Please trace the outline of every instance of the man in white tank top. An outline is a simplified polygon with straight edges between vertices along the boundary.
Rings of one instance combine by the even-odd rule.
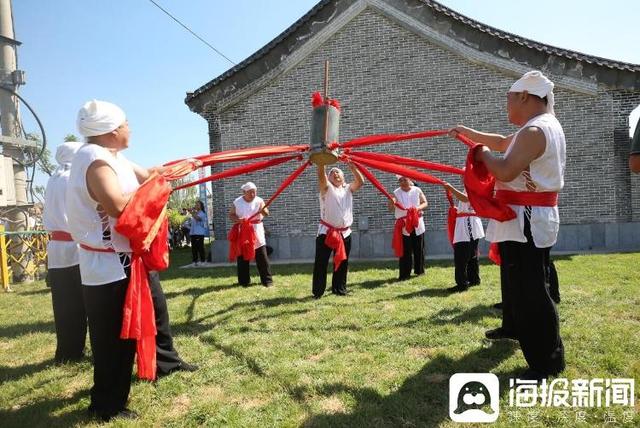
[[[273,283],[269,260],[267,253],[266,241],[263,221],[263,217],[269,215],[269,211],[263,199],[257,195],[257,186],[252,182],[248,182],[240,187],[243,192],[242,196],[235,199],[229,213],[229,217],[237,224],[243,221],[249,221],[250,224],[245,227],[252,227],[256,238],[254,245],[254,253],[256,264],[258,270],[262,285],[269,288]],[[245,259],[241,253],[237,258],[237,272],[238,282],[241,286],[246,287],[250,285],[250,260]]]
[[[397,175],[400,187],[394,189],[394,200],[389,202],[389,209],[393,211],[396,219],[405,219],[405,225],[402,230],[402,235],[403,252],[401,257],[399,257],[399,280],[405,280],[410,278],[412,267],[415,275],[424,275],[425,265],[424,240],[425,226],[423,215],[423,211],[427,208],[428,204],[427,200],[422,190],[413,183],[409,178]],[[417,212],[418,218],[418,222],[410,233],[407,229],[406,220],[408,218],[408,210],[413,208]],[[406,209],[402,210],[393,204],[397,202]]]
[[[115,230],[115,225],[133,193],[152,172],[128,161],[120,152],[129,146],[129,129],[124,112],[117,106],[107,102],[94,100],[87,103],[79,110],[77,122],[78,130],[87,140],[73,158],[68,185],[65,205],[70,233],[79,246],[79,264],[94,364],[94,384],[91,390],[90,412],[106,422],[114,417],[136,418],[136,413],[126,408],[136,347],[136,341],[120,339],[124,302],[129,283],[131,250],[129,240]],[[181,362],[173,349],[168,324],[168,311],[159,281],[151,276],[150,283],[158,333],[156,339],[158,374],[179,370],[191,370],[196,367]],[[160,349],[163,345],[172,347],[163,350],[172,352],[162,353]]]
[[[554,113],[553,83],[539,71],[530,71],[513,84],[507,94],[507,107],[509,122],[521,127],[516,133],[508,136],[484,133],[462,126],[451,129],[452,134],[460,133],[485,146],[476,154],[476,161],[483,162],[496,179],[496,198],[505,202],[518,214],[515,219],[503,222],[490,221],[487,230],[487,240],[499,244],[501,260],[501,283],[503,302],[503,324],[501,328],[487,333],[488,338],[517,337],[529,368],[520,378],[539,379],[559,373],[565,369],[564,348],[560,337],[558,313],[549,292],[549,252],[556,241],[559,228],[557,197],[564,184],[566,148],[564,132]],[[504,152],[504,157],[495,156],[491,150]]]
[[[346,286],[348,269],[348,259],[351,246],[351,226],[353,222],[353,194],[360,189],[363,183],[363,175],[350,163],[349,167],[354,177],[354,182],[347,184],[343,172],[337,167],[332,167],[327,177],[324,165],[318,165],[318,174],[320,209],[320,223],[318,228],[312,284],[312,295],[318,299],[323,295],[326,288],[327,270],[330,255],[334,251],[334,272],[332,278],[332,293],[339,296],[343,296],[347,294]]]
[[[56,332],[57,345],[55,355],[55,362],[77,361],[83,357],[87,330],[87,319],[83,299],[78,256],[78,249],[69,232],[68,221],[65,204],[65,200],[72,159],[77,151],[83,144],[79,142],[66,142],[57,147],[55,158],[59,166],[49,179],[46,187],[43,219],[45,229],[50,233],[50,239],[47,245],[47,256],[48,266],[47,281],[51,288],[53,310]]]
[[[456,286],[449,288],[449,292],[462,292],[467,290],[471,286],[479,285],[481,281],[479,274],[478,253],[478,246],[479,240],[485,236],[483,226],[480,218],[474,215],[475,213],[469,202],[467,195],[450,184],[445,182],[445,188],[458,200],[457,215],[453,238],[455,273],[455,278]]]

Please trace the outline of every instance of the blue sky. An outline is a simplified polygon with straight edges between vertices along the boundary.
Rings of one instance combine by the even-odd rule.
[[[216,54],[165,15],[147,0],[13,0],[16,38],[23,43],[18,52],[19,68],[27,72],[27,83],[19,91],[34,108],[44,124],[50,146],[54,149],[67,133],[75,133],[75,115],[82,102],[92,98],[108,100],[121,105],[127,113],[132,131],[131,147],[126,156],[142,165],[151,166],[174,159],[208,152],[207,123],[184,105],[185,93],[195,89],[227,70],[232,65]],[[467,16],[506,31],[552,45],[631,63],[640,63],[640,2],[578,0],[521,2],[510,0],[440,0],[443,4]],[[225,1],[199,0],[155,0],[235,62],[240,62],[274,38],[316,4],[317,0],[245,0]],[[37,127],[24,108],[22,112],[28,132],[36,132]]]

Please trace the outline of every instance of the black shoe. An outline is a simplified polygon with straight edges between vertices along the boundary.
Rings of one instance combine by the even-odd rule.
[[[314,295],[311,297],[315,300],[319,300],[322,296],[323,295]]]
[[[100,419],[104,422],[108,422],[115,418],[125,419],[132,420],[136,419],[140,416],[138,413],[129,409],[125,408],[114,414],[110,413],[101,413],[95,410],[91,407],[89,407],[88,412],[90,416]]]
[[[473,282],[468,285],[471,286],[471,287],[480,285],[482,283],[479,281],[477,282]]]
[[[551,297],[555,304],[559,304],[561,301],[560,295],[551,295]]]
[[[190,364],[183,361],[172,371],[179,371],[194,372],[198,370],[199,370],[199,366],[198,366],[194,364]]]
[[[486,331],[484,336],[488,339],[493,340],[510,339],[513,340],[517,340],[517,335],[512,332],[506,331],[501,327],[495,329]]]
[[[458,293],[463,292],[468,290],[468,286],[463,286],[458,285],[445,289],[450,293]]]
[[[336,291],[331,293],[335,294],[333,295],[342,296],[347,296],[353,293],[350,291]]]
[[[265,287],[271,287],[273,286],[273,282],[269,282],[262,285]]]
[[[495,303],[497,304],[492,305],[493,309],[500,310],[504,309],[503,308],[503,303],[501,302],[499,303]]]
[[[527,380],[534,380],[537,382],[548,379],[548,375],[542,373],[532,369],[526,369],[522,374],[518,376],[518,379]]]
[[[407,277],[399,277],[397,280],[398,282],[405,281],[410,279],[410,276],[405,276]]]

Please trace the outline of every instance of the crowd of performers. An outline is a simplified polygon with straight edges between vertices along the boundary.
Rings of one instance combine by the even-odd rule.
[[[86,143],[65,143],[57,148],[56,159],[60,165],[47,185],[44,221],[51,238],[48,249],[49,271],[57,339],[56,362],[74,361],[83,357],[87,325],[92,349],[94,373],[89,411],[102,419],[135,417],[136,413],[126,408],[134,360],[137,353],[138,375],[149,380],[179,370],[198,370],[180,358],[172,343],[167,306],[157,271],[167,266],[167,257],[152,258],[140,250],[153,248],[154,242],[139,243],[122,227],[123,220],[144,222],[137,217],[133,194],[171,167],[143,168],[127,160],[121,152],[129,146],[129,128],[124,111],[111,103],[94,100],[86,103],[78,113],[77,126]],[[486,333],[490,339],[511,338],[518,340],[529,368],[519,378],[539,380],[561,373],[565,367],[563,343],[560,336],[558,313],[549,284],[554,275],[549,253],[557,238],[560,222],[556,198],[564,183],[565,157],[565,135],[554,113],[553,83],[539,71],[525,73],[507,92],[507,118],[520,129],[509,136],[482,132],[463,126],[455,126],[448,134],[476,142],[469,153],[464,177],[465,193],[445,182],[439,183],[459,201],[449,231],[454,250],[456,285],[450,291],[461,291],[480,283],[477,242],[484,237],[492,243],[493,256],[500,259],[503,322],[501,328]],[[362,188],[365,178],[374,179],[347,156],[345,160],[354,180],[348,183],[342,170],[318,165],[317,172],[320,210],[312,284],[313,298],[320,299],[326,290],[328,260],[333,253],[332,293],[339,296],[348,294],[347,279],[353,217],[353,195]],[[262,285],[273,285],[262,221],[269,214],[268,203],[258,196],[256,186],[250,182],[242,186],[242,195],[234,200],[228,215],[235,223],[230,233],[231,256],[237,262],[238,284],[250,285],[249,263],[255,259]],[[394,250],[399,259],[399,280],[424,273],[424,212],[428,202],[422,190],[414,185],[410,177],[397,175],[399,186],[389,197],[389,208],[395,216]],[[499,221],[492,214],[485,234],[479,216],[497,209],[480,196],[490,191],[489,199],[503,202],[510,214]],[[139,226],[162,231],[162,222]],[[483,179],[489,175],[495,178],[489,189]],[[160,184],[156,195],[169,194]],[[153,210],[149,205],[137,212]],[[294,173],[301,174],[306,164]]]

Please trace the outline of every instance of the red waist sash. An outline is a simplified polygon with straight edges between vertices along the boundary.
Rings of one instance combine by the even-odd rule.
[[[55,241],[60,241],[69,242],[73,241],[71,234],[67,232],[63,231],[51,231],[50,234],[50,240]]]
[[[114,253],[115,251],[114,249],[110,248],[95,248],[84,244],[80,244],[80,247],[88,251],[97,252],[110,253]]]
[[[558,205],[558,192],[522,192],[506,190],[497,190],[495,193],[495,198],[500,201],[513,205],[524,206],[536,206],[553,207]]]
[[[411,207],[407,209],[406,208],[407,214],[403,217],[396,219],[392,241],[392,247],[397,258],[398,257],[402,257],[404,253],[403,238],[403,229],[406,229],[409,234],[410,234],[418,227],[420,218],[422,217],[421,213],[414,207]]]
[[[343,238],[341,233],[349,229],[349,227],[338,228],[328,223],[321,219],[319,223],[323,225],[328,228],[325,240],[325,245],[330,248],[334,250],[334,256],[333,260],[334,266],[334,272],[337,270],[342,262],[347,259],[346,250],[344,244]]]
[[[250,261],[255,259],[255,245],[257,242],[257,237],[253,225],[261,223],[261,220],[242,219],[241,221],[233,225],[228,235],[229,245],[229,261],[235,261],[240,255],[245,260]]]

